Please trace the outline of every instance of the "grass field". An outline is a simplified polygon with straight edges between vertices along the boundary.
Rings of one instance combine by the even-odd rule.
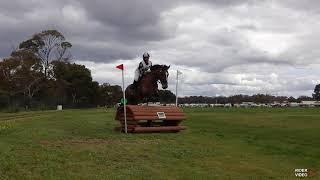
[[[310,179],[320,179],[320,109],[185,109],[188,119],[183,124],[189,128],[177,134],[121,134],[113,130],[117,123],[114,119],[115,109],[88,109],[86,110],[75,110],[31,112],[10,114],[6,113],[0,113],[0,179],[247,179],[299,179],[294,177],[294,168],[313,168],[317,171],[317,175]]]

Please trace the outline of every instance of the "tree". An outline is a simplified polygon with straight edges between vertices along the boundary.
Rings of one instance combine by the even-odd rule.
[[[46,30],[39,33],[35,34],[29,39],[20,43],[19,48],[17,51],[25,51],[33,53],[36,56],[40,59],[44,72],[44,77],[47,78],[48,76],[48,71],[50,68],[50,62],[56,60],[60,61],[61,60],[65,61],[69,60],[71,56],[69,52],[68,54],[68,48],[69,50],[72,46],[71,42],[65,41],[65,38],[59,31],[55,30]]]
[[[253,95],[252,98],[253,98],[253,102],[258,103],[269,103],[270,101],[270,99],[268,95],[260,94],[256,94],[258,95]]]
[[[26,51],[18,51],[16,52],[12,52],[11,56],[3,61],[0,65],[0,69],[1,75],[0,74],[1,82],[1,89],[6,92],[9,97],[9,101],[14,96],[20,93],[26,97],[25,105],[28,106],[36,92],[39,91],[41,83],[40,82],[43,76],[42,72],[42,68],[40,64],[40,60],[31,53]]]
[[[176,97],[175,94],[174,94],[169,90],[159,90],[159,99],[161,103],[171,103],[175,102]]]
[[[313,97],[305,96],[299,96],[297,99],[298,102],[307,101],[312,101],[313,99]]]
[[[296,100],[293,96],[291,96],[288,98],[288,102],[297,102],[297,98]]]
[[[315,86],[313,97],[316,101],[320,101],[320,84],[319,84]]]
[[[105,106],[112,106],[116,104],[117,103],[119,103],[122,96],[122,89],[120,86],[116,85],[113,86],[108,83],[103,83],[105,84],[100,85],[99,90],[100,97],[100,101],[99,104]]]
[[[22,66],[19,60],[12,58],[7,58],[0,62],[0,90],[1,94],[5,94],[8,98],[9,103],[7,104],[12,105],[12,103],[13,97],[20,93],[24,90],[22,85],[23,81],[23,77],[21,73]]]
[[[99,91],[100,93],[99,89],[100,91],[99,83],[95,81],[92,81],[89,85],[88,90],[89,88],[88,93],[89,103],[88,105],[92,106],[92,105],[96,106],[99,105],[100,100],[100,96]]]
[[[57,88],[63,93],[67,93],[63,95],[65,95],[69,97],[71,97],[73,106],[83,103],[87,103],[91,101],[89,100],[92,96],[92,91],[94,92],[93,88],[98,87],[95,85],[97,84],[92,81],[91,73],[89,69],[88,69],[83,65],[79,65],[74,63],[70,63],[61,61],[54,61],[52,62],[53,66],[53,76],[57,83]]]
[[[40,90],[42,84],[41,82],[43,78],[42,68],[41,63],[39,58],[38,58],[32,53],[28,51],[15,51],[11,53],[11,58],[16,60],[19,61],[21,67],[20,72],[21,80],[22,78],[21,86],[23,86],[24,92],[24,96],[27,96],[25,104],[27,108],[30,104],[34,95]]]

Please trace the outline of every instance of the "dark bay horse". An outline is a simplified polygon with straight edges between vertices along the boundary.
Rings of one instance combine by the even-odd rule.
[[[158,100],[158,82],[160,81],[161,84],[163,89],[165,89],[169,86],[167,81],[169,75],[168,70],[171,66],[161,65],[153,65],[150,69],[151,71],[145,74],[138,82],[138,86],[135,88],[132,84],[127,87],[125,91],[127,100],[128,100],[127,104],[135,105],[142,102],[154,101],[154,102]]]

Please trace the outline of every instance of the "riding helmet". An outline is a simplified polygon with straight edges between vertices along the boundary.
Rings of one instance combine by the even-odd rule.
[[[143,58],[149,58],[150,57],[149,53],[145,52],[143,55]]]

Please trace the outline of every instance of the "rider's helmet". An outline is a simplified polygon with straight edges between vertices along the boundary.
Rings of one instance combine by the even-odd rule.
[[[149,53],[145,52],[143,55],[143,59],[148,58],[150,57]]]

